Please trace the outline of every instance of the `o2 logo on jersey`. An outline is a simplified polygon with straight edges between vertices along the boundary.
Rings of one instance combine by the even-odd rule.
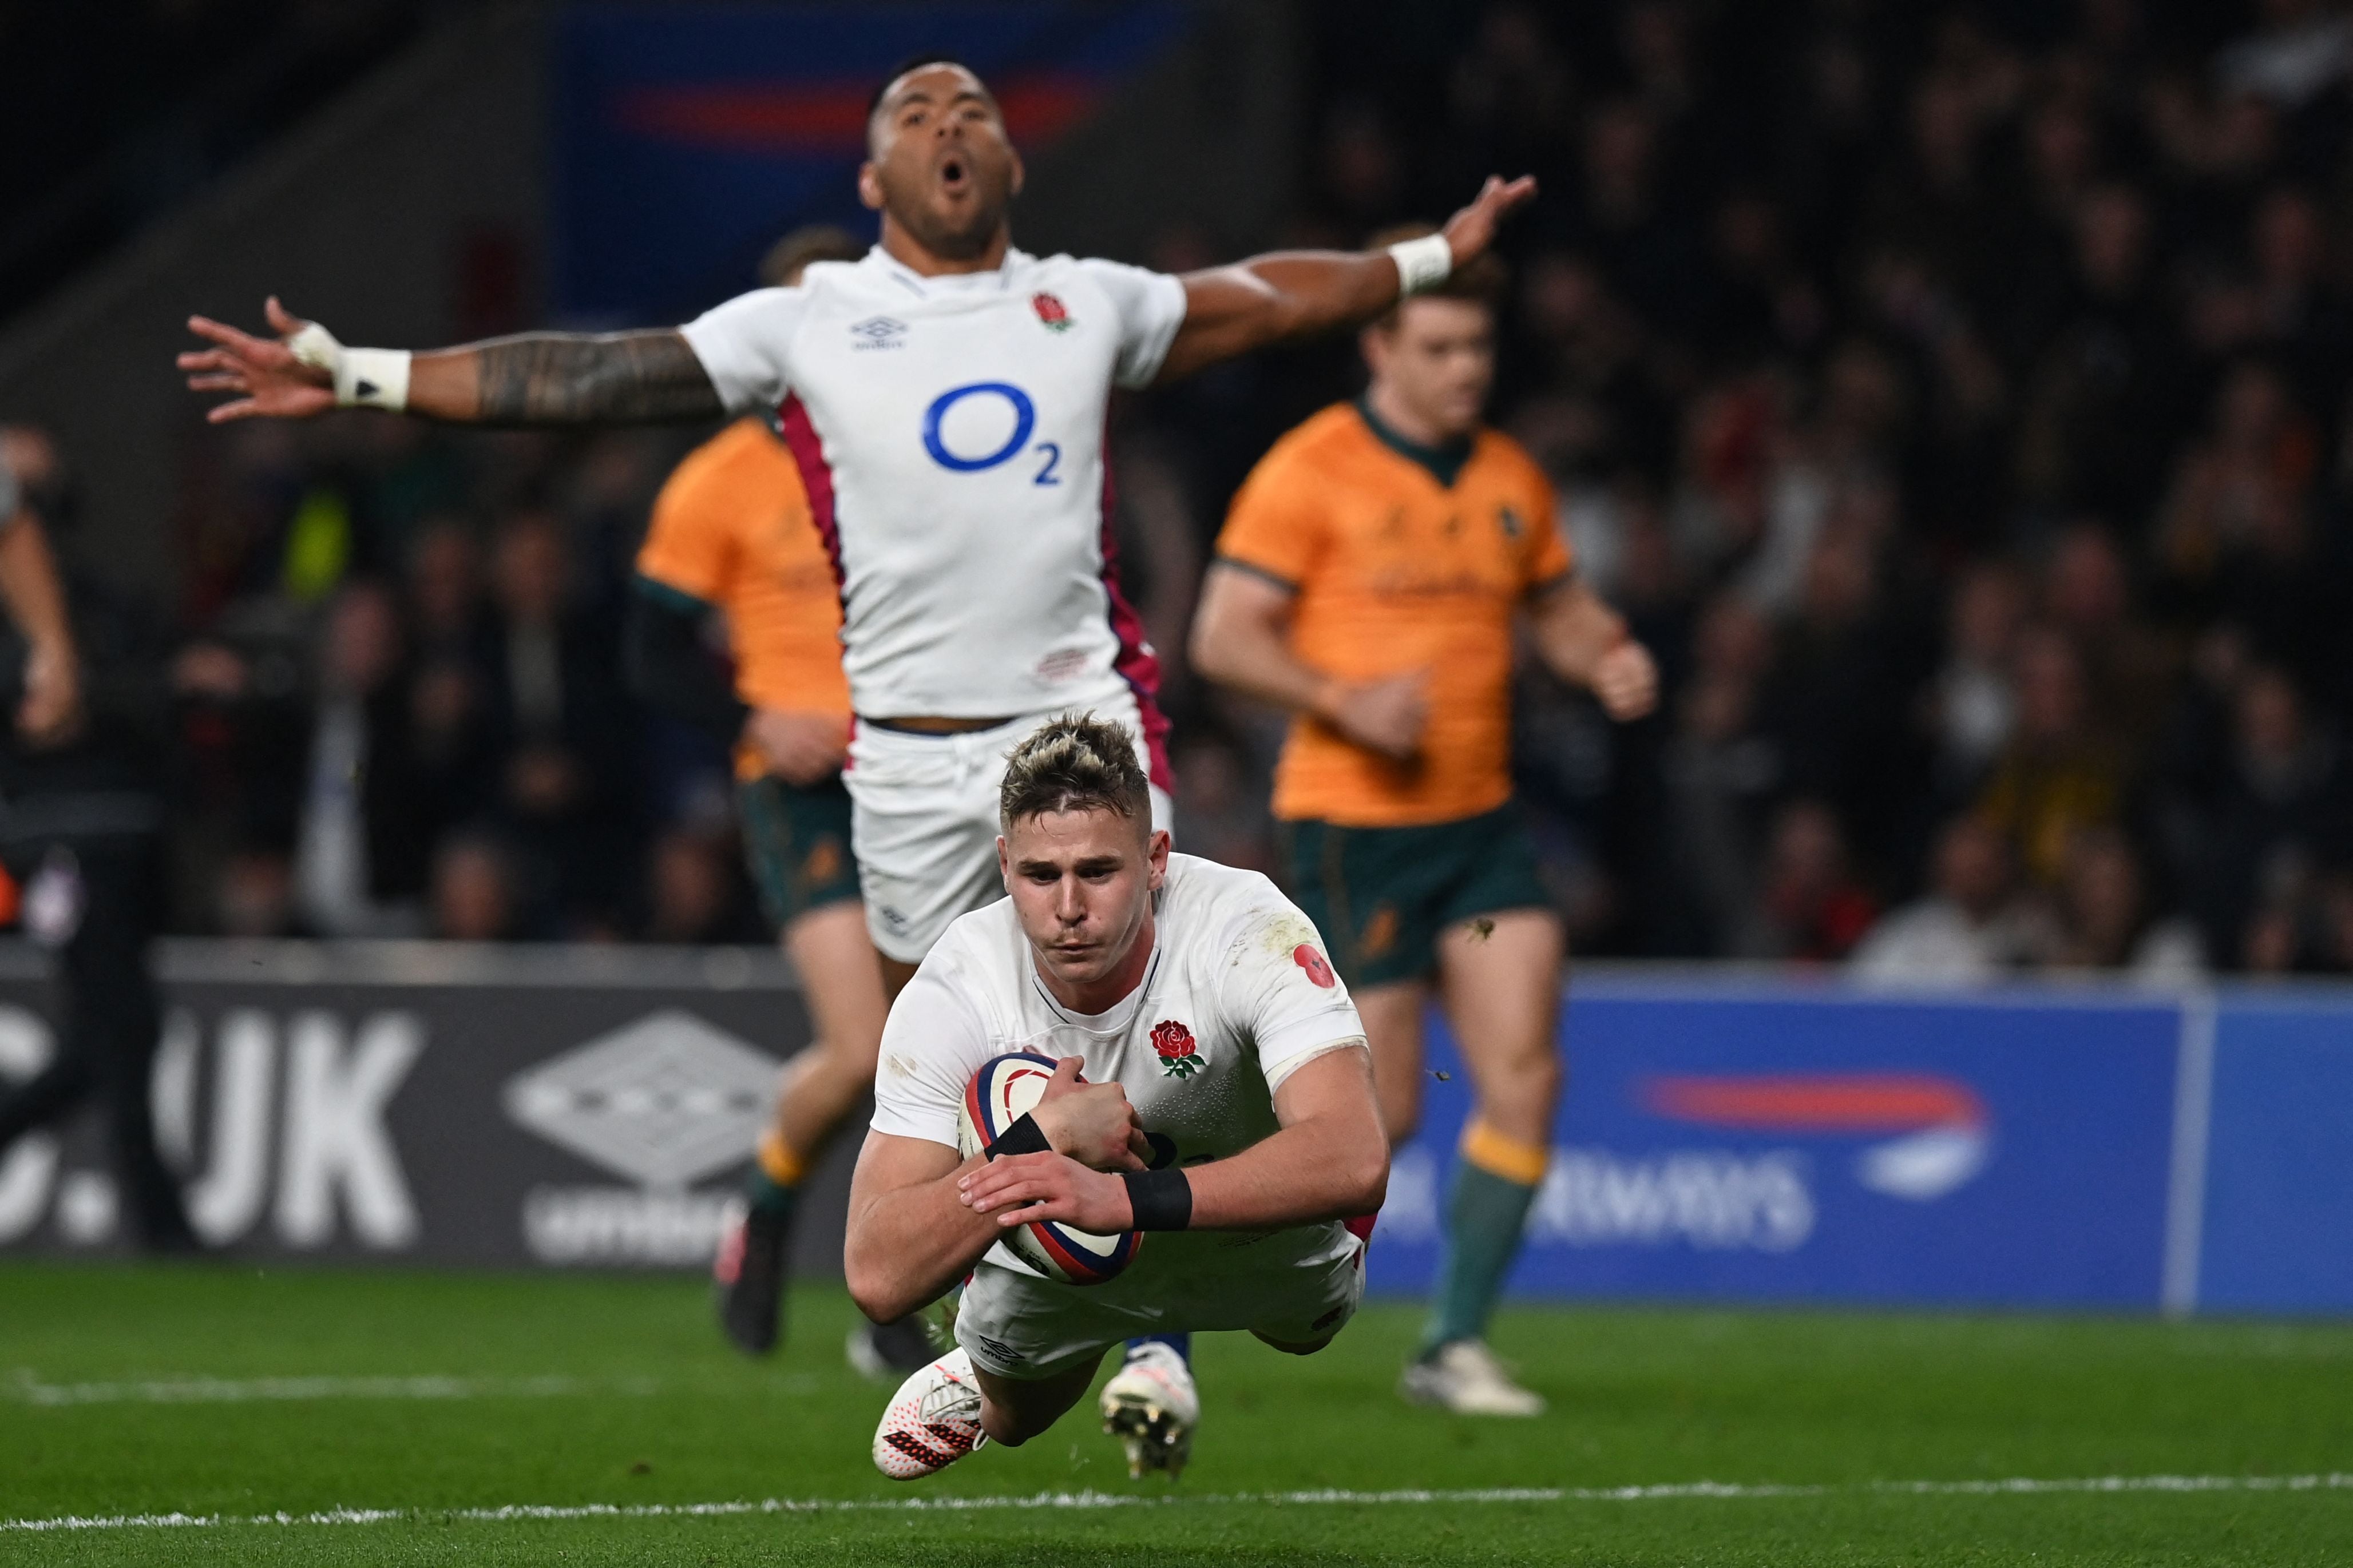
[[[925,410],[922,437],[925,450],[934,462],[955,473],[974,473],[994,468],[1021,455],[1036,427],[1036,407],[1028,394],[1018,387],[1002,381],[968,384],[941,394]],[[958,450],[951,447],[943,427],[952,411],[970,398],[1000,402],[1011,410],[1013,427],[999,446],[990,450]],[[1031,480],[1036,486],[1058,486],[1061,481],[1057,470],[1061,454],[1058,443],[1044,440],[1028,450],[1041,460]]]

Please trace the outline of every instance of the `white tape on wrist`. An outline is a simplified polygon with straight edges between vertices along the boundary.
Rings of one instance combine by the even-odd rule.
[[[330,374],[339,407],[371,406],[395,413],[406,409],[413,355],[407,351],[347,349],[326,329],[316,321],[306,324],[287,344],[298,362]]]
[[[1401,297],[1414,295],[1437,286],[1450,276],[1453,265],[1451,247],[1443,235],[1433,235],[1393,244],[1387,249],[1398,269]]]
[[[409,351],[370,349],[346,349],[335,371],[335,388],[339,405],[373,407],[395,413],[405,410],[408,394],[412,357]]]
[[[286,344],[297,362],[333,375],[344,351],[337,339],[320,323],[313,321],[307,324]]]

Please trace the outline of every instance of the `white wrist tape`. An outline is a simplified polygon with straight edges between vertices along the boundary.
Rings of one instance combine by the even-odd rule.
[[[1401,297],[1420,293],[1444,281],[1452,271],[1451,247],[1443,235],[1432,235],[1391,245],[1387,249],[1398,269]]]
[[[392,412],[404,411],[407,398],[412,356],[408,351],[345,348],[321,323],[310,322],[287,343],[297,361],[331,374],[338,405],[373,407]]]

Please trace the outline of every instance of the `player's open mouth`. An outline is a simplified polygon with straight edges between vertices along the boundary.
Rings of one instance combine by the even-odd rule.
[[[941,163],[940,174],[942,184],[952,192],[959,190],[967,183],[968,169],[965,162],[959,157],[951,157]]]

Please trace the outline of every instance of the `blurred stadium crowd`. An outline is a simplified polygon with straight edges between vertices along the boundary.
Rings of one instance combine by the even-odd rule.
[[[1660,717],[1623,731],[1531,668],[1521,693],[1517,771],[1540,826],[1547,882],[1584,952],[1852,962],[1879,975],[1964,976],[2026,967],[2119,967],[2145,975],[2353,969],[2353,768],[2342,743],[2353,683],[2353,15],[2316,0],[1919,6],[1841,0],[1768,6],[1695,0],[1474,8],[1334,0],[1314,6],[1298,243],[1354,245],[1382,224],[1451,211],[1489,169],[1538,174],[1545,195],[1506,241],[1516,268],[1495,416],[1551,471],[1583,569],[1661,656],[1670,696]],[[178,535],[187,565],[176,628],[154,637],[175,816],[175,926],[192,931],[760,941],[735,858],[725,757],[628,698],[616,628],[647,506],[686,436],[451,436],[350,414],[298,428],[255,424],[190,443]],[[1271,869],[1264,798],[1280,721],[1208,690],[1183,668],[1184,626],[1227,497],[1276,435],[1356,384],[1352,344],[1219,369],[1130,404],[1117,433],[1124,564],[1165,664],[1186,848]],[[1177,269],[1221,259],[1237,237],[1180,229],[1139,260]]]

